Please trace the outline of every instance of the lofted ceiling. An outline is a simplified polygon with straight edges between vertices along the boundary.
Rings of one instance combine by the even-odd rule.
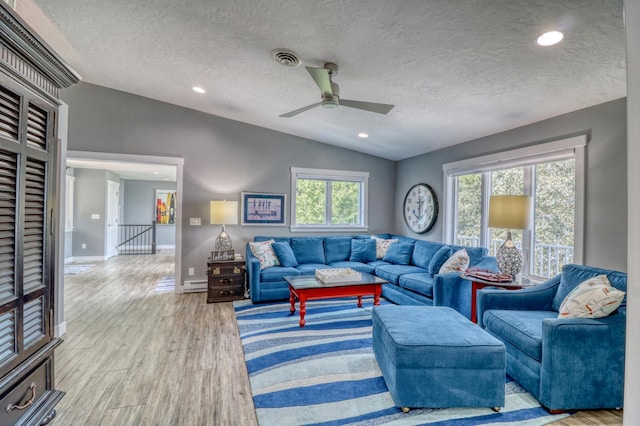
[[[626,96],[625,53],[622,0],[287,0],[64,0],[17,0],[16,11],[88,82],[389,159],[399,160]],[[338,64],[337,81],[343,98],[396,105],[386,116],[342,106],[336,109],[315,108],[286,119],[279,115],[320,101],[320,92],[304,66],[321,67],[326,61]],[[289,48],[298,54],[302,65],[290,68],[277,63],[270,54],[274,48]],[[565,32],[565,40],[556,46],[541,48],[534,42],[541,33],[554,29]],[[191,90],[195,85],[205,88],[205,95]],[[359,132],[369,133],[369,139],[357,138]]]

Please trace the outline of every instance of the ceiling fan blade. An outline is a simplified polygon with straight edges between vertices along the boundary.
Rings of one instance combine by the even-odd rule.
[[[305,67],[318,86],[323,94],[325,94],[333,96],[333,92],[329,75],[330,70],[323,68]]]
[[[318,106],[322,105],[322,102],[320,102],[292,111],[281,115],[278,117],[291,117],[308,110]]]
[[[381,114],[387,114],[395,105],[367,102],[359,101],[344,99],[340,99],[339,102],[341,106],[345,106],[364,110]]]

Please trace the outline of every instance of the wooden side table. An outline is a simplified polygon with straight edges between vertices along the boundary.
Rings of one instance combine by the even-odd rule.
[[[487,287],[496,287],[508,290],[516,290],[535,285],[536,284],[527,279],[518,279],[520,280],[506,282],[502,281],[490,281],[471,276],[461,273],[460,276],[464,279],[471,281],[472,286],[471,289],[471,309],[470,318],[473,323],[477,323],[477,311],[476,307],[477,301],[477,290]]]
[[[213,262],[210,257],[207,262],[208,270],[208,278],[207,303],[230,301],[237,300],[245,298],[246,290],[246,268],[244,259],[239,260],[237,259],[226,261],[217,260]]]

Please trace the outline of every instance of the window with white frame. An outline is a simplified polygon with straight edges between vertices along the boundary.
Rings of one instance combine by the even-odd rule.
[[[582,233],[584,202],[584,150],[588,139],[583,135],[520,149],[444,165],[445,181],[445,223],[446,241],[455,244],[486,247],[493,256],[506,238],[507,230],[488,228],[488,208],[490,195],[527,195],[532,197],[531,230],[512,230],[512,239],[523,251],[524,263],[523,276],[547,278],[559,273],[564,264],[582,262]]]
[[[75,177],[70,175],[66,175],[65,197],[65,231],[72,231],[74,222],[73,208],[74,204],[74,185]]]
[[[360,231],[366,231],[368,226],[367,200],[369,172],[357,172],[319,169],[291,168],[291,231],[339,230]]]

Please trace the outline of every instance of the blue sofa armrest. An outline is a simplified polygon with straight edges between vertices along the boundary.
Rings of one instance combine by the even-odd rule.
[[[532,287],[519,290],[485,289],[479,290],[477,294],[477,323],[483,327],[483,315],[485,311],[493,309],[504,310],[553,310],[551,307],[553,298],[560,283],[560,274],[543,283]]]
[[[248,286],[250,290],[250,294],[253,301],[260,301],[260,291],[259,287],[260,281],[260,263],[258,259],[254,256],[250,248],[249,244],[247,243],[245,253],[246,266],[247,274]]]
[[[539,400],[544,404],[548,401],[554,401],[555,407],[546,407],[552,409],[569,409],[578,407],[605,408],[623,407],[626,318],[624,311],[619,311],[605,318],[593,319],[578,318],[574,319],[562,319],[552,318],[544,320],[542,326],[542,360],[540,396]]]
[[[471,282],[460,277],[459,272],[450,272],[452,273],[438,274],[434,275],[433,288],[433,306],[447,306],[453,308],[470,319],[471,293]]]

